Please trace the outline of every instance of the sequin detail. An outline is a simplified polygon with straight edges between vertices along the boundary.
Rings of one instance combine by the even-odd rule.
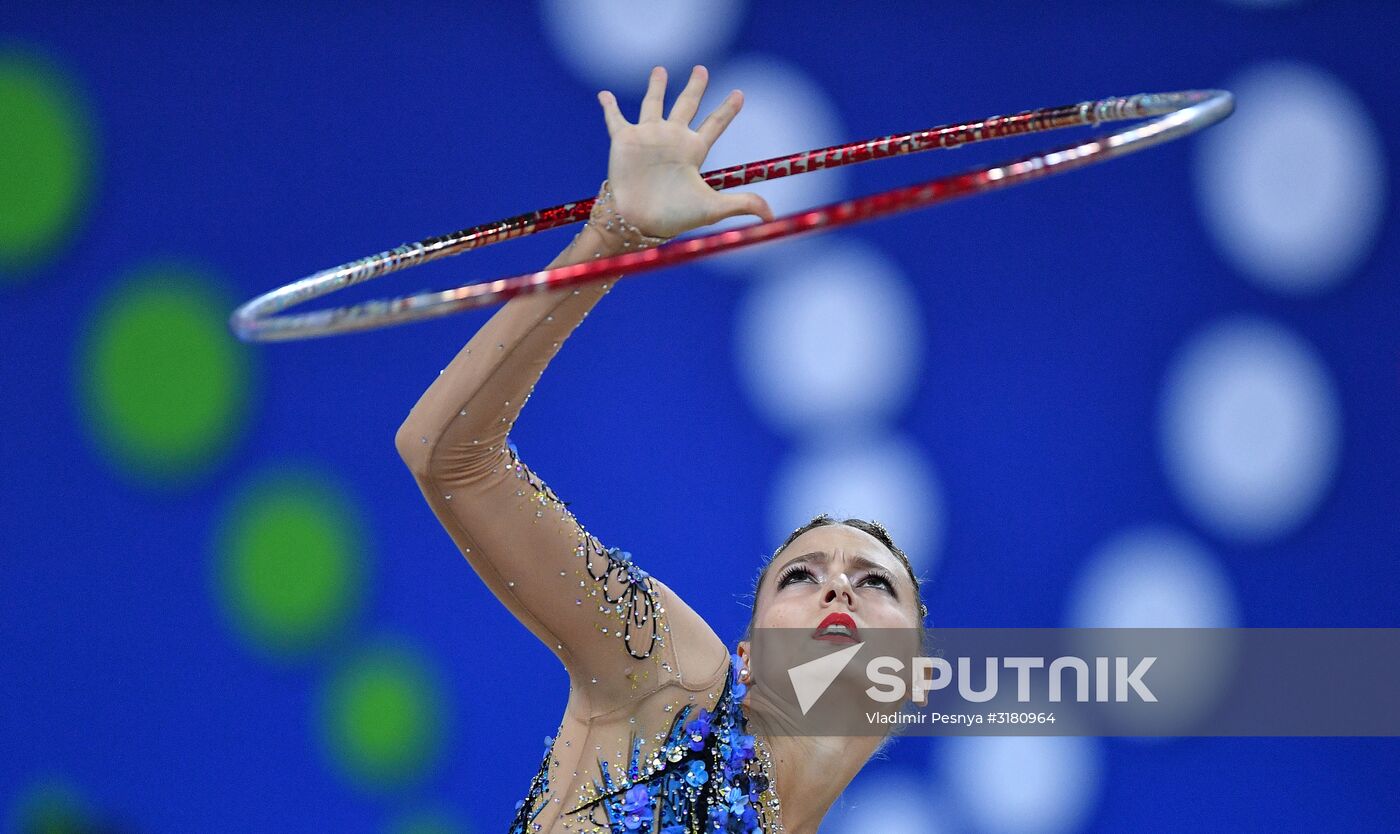
[[[756,754],[756,738],[746,732],[747,722],[741,707],[746,688],[737,678],[738,663],[733,664],[712,712],[689,704],[680,710],[659,747],[647,756],[642,755],[643,739],[632,734],[628,765],[615,774],[603,756],[597,758],[600,777],[585,788],[586,795],[565,813],[578,825],[613,834],[695,834],[699,832],[724,832],[728,834],[765,834],[779,829],[775,822],[777,799],[769,789],[772,784],[768,761]],[[549,751],[525,799],[519,803],[510,834],[528,834],[538,811],[547,805]]]
[[[534,822],[546,806],[545,798],[549,791],[549,771],[552,748],[552,739],[547,739],[543,762],[532,780],[526,798],[516,803],[516,816],[509,830],[510,834],[523,834],[528,831],[539,831],[539,825]]]
[[[580,579],[579,585],[590,598],[597,600],[599,611],[614,618],[621,627],[602,627],[601,633],[619,638],[623,647],[632,658],[648,659],[657,647],[664,645],[664,608],[659,605],[656,583],[646,571],[632,561],[632,554],[617,547],[606,547],[594,536],[586,531],[551,488],[521,461],[515,444],[507,439],[508,468],[529,487],[520,492],[536,510],[536,517],[542,517],[544,508],[553,508],[569,517],[578,531],[575,550],[587,579]],[[580,595],[575,604],[582,604],[584,598]]]

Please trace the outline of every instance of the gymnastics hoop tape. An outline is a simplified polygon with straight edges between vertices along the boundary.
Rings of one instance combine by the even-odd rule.
[[[306,313],[274,316],[290,307],[396,271],[506,240],[586,220],[596,198],[572,202],[405,245],[313,274],[248,301],[232,313],[229,325],[243,341],[285,341],[387,327],[497,304],[519,294],[553,290],[585,282],[663,268],[742,247],[856,223],[1022,182],[1128,154],[1201,130],[1227,117],[1234,109],[1233,96],[1224,90],[1197,90],[1118,97],[1040,109],[803,152],[703,173],[706,183],[718,190],[844,165],[1056,129],[1159,116],[1153,120],[1046,152],[909,186],[831,204],[752,225],[679,240],[654,248],[454,288]]]

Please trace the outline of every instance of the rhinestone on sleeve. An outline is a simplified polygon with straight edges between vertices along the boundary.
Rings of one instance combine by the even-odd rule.
[[[664,622],[664,607],[659,604],[656,583],[646,571],[632,561],[632,554],[617,547],[606,547],[578,523],[564,501],[521,460],[514,442],[507,440],[508,468],[525,484],[520,493],[540,518],[547,509],[563,513],[572,521],[577,530],[574,548],[587,579],[580,579],[576,604],[596,604],[600,613],[610,616],[617,624],[603,630],[610,635],[616,635],[629,655],[637,660],[650,658],[656,647],[664,645],[664,634],[668,629]]]

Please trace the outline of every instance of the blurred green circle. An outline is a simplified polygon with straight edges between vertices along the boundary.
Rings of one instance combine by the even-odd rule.
[[[61,71],[37,55],[0,50],[0,279],[12,280],[52,255],[72,229],[90,188],[95,144],[86,114],[79,97]]]
[[[104,298],[81,339],[78,368],[83,420],[102,450],[117,467],[135,479],[181,486],[215,468],[244,429],[249,407],[252,364],[248,347],[231,335],[226,318],[236,302],[195,270],[170,263],[144,266]]]
[[[342,631],[362,601],[366,576],[366,549],[354,505],[329,478],[288,470],[267,472],[242,489],[226,511],[217,535],[217,593],[236,630],[259,650],[276,657],[295,659],[321,646]]]
[[[444,812],[422,811],[406,815],[394,821],[387,829],[388,834],[470,834],[473,829],[455,816]]]
[[[401,786],[426,772],[441,746],[445,711],[437,680],[418,653],[401,646],[380,645],[366,650],[339,669],[324,692],[322,732],[331,757],[351,780],[369,790]]]
[[[19,796],[13,809],[10,825],[7,829],[22,834],[79,834],[96,830],[96,824],[87,802],[71,784],[58,778],[49,778],[33,784]]]

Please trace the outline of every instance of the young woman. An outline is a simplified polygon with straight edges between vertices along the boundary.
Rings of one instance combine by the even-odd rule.
[[[778,832],[815,834],[825,813],[882,742],[880,737],[812,737],[783,733],[783,719],[745,697],[751,678],[749,641],[740,641],[733,656],[707,623],[668,586],[635,565],[628,552],[605,546],[583,528],[554,492],[522,462],[507,435],[549,361],[616,279],[519,297],[507,302],[466,345],[422,396],[396,434],[396,447],[449,536],[496,597],[558,656],[570,676],[570,696],[560,726],[517,812],[511,832]],[[654,68],[635,125],[624,119],[611,92],[598,95],[612,142],[607,176],[591,219],[550,267],[645,247],[730,216],[749,214],[772,220],[769,206],[756,194],[715,192],[698,175],[706,154],[741,108],[742,95],[735,90],[694,130],[689,129],[706,86],[707,71],[698,66],[664,118],[665,70]],[[910,563],[878,523],[820,515],[788,537],[759,575],[750,627],[814,629],[919,628],[925,613]]]

